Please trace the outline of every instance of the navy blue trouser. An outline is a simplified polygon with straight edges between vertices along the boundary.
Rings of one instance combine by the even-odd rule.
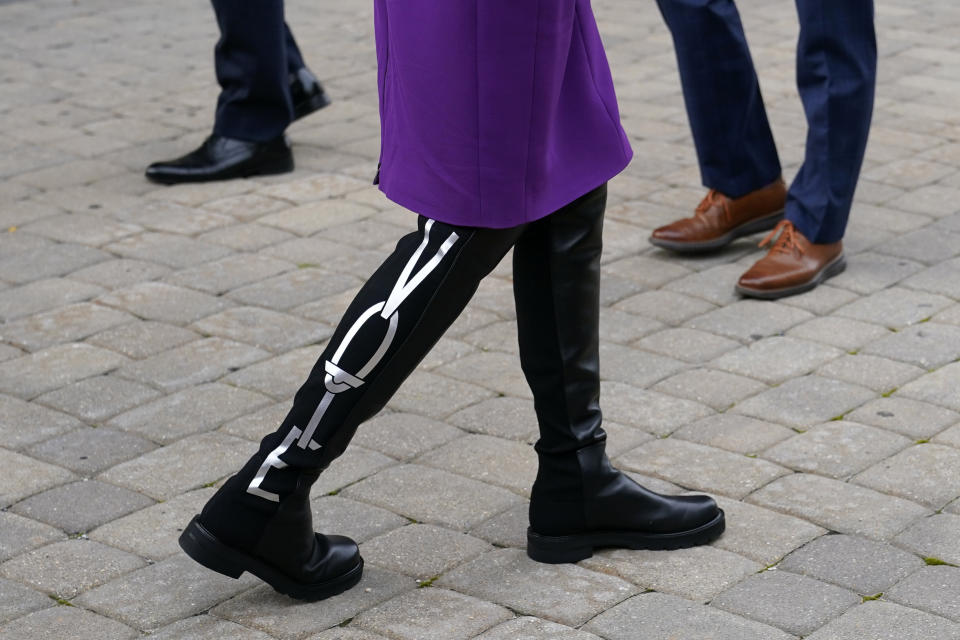
[[[797,53],[797,81],[808,124],[805,159],[789,190],[786,217],[813,243],[832,243],[842,239],[863,160],[873,110],[877,57],[873,0],[795,0],[801,26]],[[775,181],[782,171],[740,17],[733,0],[656,0],[674,39],[685,101],[705,186],[735,198]]]
[[[282,134],[293,119],[293,109],[289,87],[289,76],[304,66],[304,61],[291,32],[284,20],[283,0],[212,0],[221,34],[215,50],[215,70],[222,91],[218,100],[214,130],[215,134],[244,140],[261,142],[273,139]]]

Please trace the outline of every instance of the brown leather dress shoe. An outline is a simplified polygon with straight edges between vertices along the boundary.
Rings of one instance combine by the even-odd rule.
[[[767,186],[736,199],[732,199],[712,189],[696,209],[693,217],[679,220],[654,230],[649,241],[659,247],[678,252],[700,252],[718,249],[740,237],[771,229],[782,219],[787,193],[786,185],[781,178]]]
[[[777,225],[760,244],[761,248],[773,240],[773,245],[766,256],[755,263],[739,280],[735,290],[743,296],[766,299],[776,299],[801,293],[812,289],[822,282],[842,272],[846,265],[841,242],[826,244],[813,244],[788,221],[784,220]]]

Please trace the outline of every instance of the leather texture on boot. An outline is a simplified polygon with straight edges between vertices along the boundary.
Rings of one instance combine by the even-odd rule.
[[[738,198],[733,199],[715,190],[711,189],[697,208],[693,217],[684,218],[654,230],[650,238],[651,243],[662,248],[679,252],[694,252],[718,249],[728,244],[737,238],[773,228],[782,218],[787,196],[787,188],[782,178],[769,185]]]
[[[775,299],[808,291],[824,281],[842,272],[845,268],[842,242],[823,244],[812,244],[790,221],[784,220],[760,243],[761,248],[773,240],[770,251],[741,276],[736,287],[737,292],[745,296],[769,299]]]

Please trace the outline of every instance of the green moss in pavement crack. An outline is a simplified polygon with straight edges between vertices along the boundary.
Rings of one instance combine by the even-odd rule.
[[[862,598],[862,602],[866,602],[871,601],[878,600],[884,595],[883,592],[882,592],[869,596],[863,596]]]
[[[926,565],[931,566],[957,566],[952,564],[935,557],[924,557],[923,559]]]
[[[418,585],[417,588],[422,588],[431,587],[434,582],[441,576],[437,575],[427,579],[418,581]]]

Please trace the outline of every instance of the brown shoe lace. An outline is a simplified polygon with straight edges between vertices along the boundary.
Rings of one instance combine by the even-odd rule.
[[[772,243],[770,253],[784,253],[791,252],[799,256],[802,252],[802,248],[796,236],[800,235],[790,220],[782,220],[777,224],[759,244],[758,246],[762,248],[768,244]]]
[[[729,201],[725,196],[715,189],[710,189],[707,194],[696,208],[695,213],[695,217],[703,217],[708,210],[715,204],[719,204],[725,218],[729,218],[729,213],[728,209]]]

